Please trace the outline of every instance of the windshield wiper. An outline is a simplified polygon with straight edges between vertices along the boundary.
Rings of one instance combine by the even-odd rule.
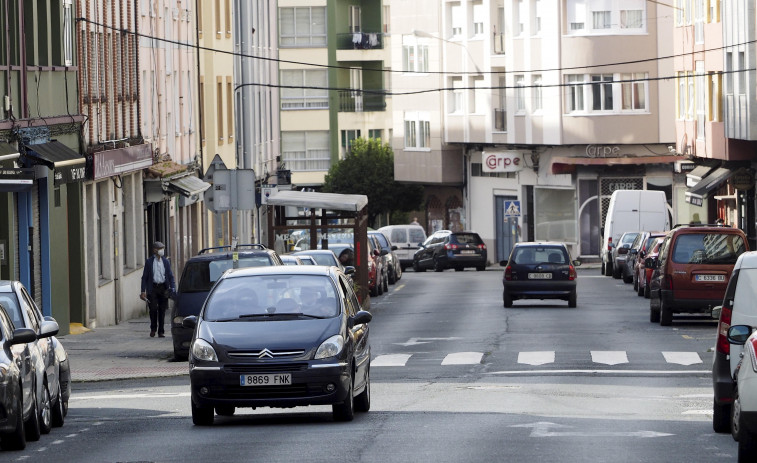
[[[296,317],[319,318],[323,318],[317,316],[301,313],[303,312],[298,312],[280,313],[275,312],[271,313],[267,313],[245,314],[238,316],[239,319],[250,318],[264,318],[280,316],[283,317]]]

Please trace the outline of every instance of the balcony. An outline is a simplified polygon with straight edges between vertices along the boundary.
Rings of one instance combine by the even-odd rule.
[[[354,32],[356,33],[341,33],[337,34],[337,50],[364,50],[383,49],[384,43],[384,34],[382,33]]]
[[[493,132],[507,132],[507,114],[505,109],[494,109],[494,123]]]
[[[362,91],[339,91],[339,112],[363,112],[384,111],[386,108],[386,96],[382,93],[366,93]]]
[[[505,54],[505,33],[494,33],[493,38],[493,50],[495,54]]]

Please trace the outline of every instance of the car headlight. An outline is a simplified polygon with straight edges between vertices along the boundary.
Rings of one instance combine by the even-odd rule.
[[[194,358],[198,360],[217,362],[218,360],[216,353],[212,346],[206,341],[202,339],[195,339],[192,345],[191,351]]]
[[[342,350],[344,346],[344,338],[340,335],[334,335],[326,340],[321,344],[317,350],[315,355],[315,359],[321,359],[333,357],[339,355]]]
[[[180,325],[182,325],[183,321],[185,317],[183,316],[175,316],[173,320],[173,324]]]

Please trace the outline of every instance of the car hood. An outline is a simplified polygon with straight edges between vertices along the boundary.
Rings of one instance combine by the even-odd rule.
[[[192,292],[178,293],[174,302],[176,309],[176,315],[184,317],[192,315],[199,315],[199,314],[208,294],[205,290],[200,292]]]
[[[340,332],[342,323],[341,317],[326,319],[316,319],[269,321],[202,322],[198,327],[197,337],[204,339],[224,351],[254,350],[258,351],[266,348],[270,350],[285,349],[291,350],[300,349],[307,351],[315,349],[326,339]]]

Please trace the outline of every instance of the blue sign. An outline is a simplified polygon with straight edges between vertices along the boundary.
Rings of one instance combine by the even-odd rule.
[[[521,217],[521,212],[520,201],[504,201],[504,213],[505,217]]]

